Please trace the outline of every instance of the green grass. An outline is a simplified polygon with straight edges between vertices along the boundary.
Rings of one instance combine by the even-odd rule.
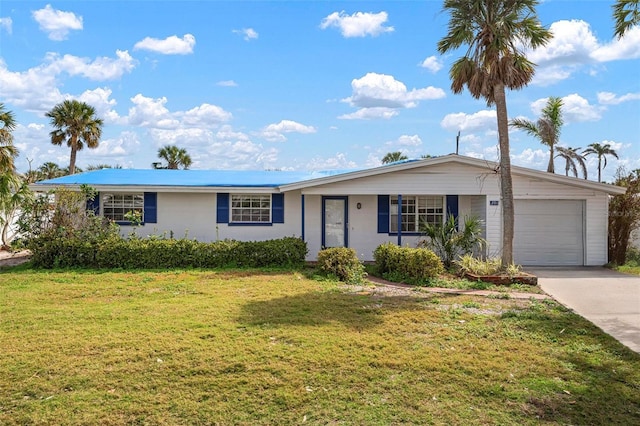
[[[384,296],[372,289],[343,286],[334,282],[312,280],[297,272],[213,271],[130,272],[36,271],[23,268],[0,271],[0,424],[114,424],[192,425],[197,424],[526,424],[640,424],[640,357],[600,331],[596,327],[551,301],[542,302],[407,292],[407,296]]]

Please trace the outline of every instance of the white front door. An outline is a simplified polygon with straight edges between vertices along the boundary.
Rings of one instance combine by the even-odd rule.
[[[348,247],[348,227],[347,229],[348,220],[347,197],[327,197],[322,198],[323,220],[323,229],[322,246],[326,248],[333,247]]]

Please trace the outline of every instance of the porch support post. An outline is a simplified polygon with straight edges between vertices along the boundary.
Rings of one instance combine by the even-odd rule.
[[[301,196],[301,237],[304,242],[305,240],[305,196],[303,193]]]
[[[397,245],[400,246],[402,245],[402,225],[401,227],[402,221],[402,196],[400,193],[398,196],[398,205],[397,226],[398,231],[397,236]]]

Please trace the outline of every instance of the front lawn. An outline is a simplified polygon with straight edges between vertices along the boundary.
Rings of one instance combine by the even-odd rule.
[[[640,424],[640,357],[574,314],[551,301],[542,302],[429,294],[410,290],[377,291],[373,286],[352,287],[329,281],[314,281],[297,272],[205,271],[137,272],[66,272],[0,270],[0,424],[186,424],[534,424]]]

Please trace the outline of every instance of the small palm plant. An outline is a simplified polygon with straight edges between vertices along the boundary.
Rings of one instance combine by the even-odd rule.
[[[485,247],[486,241],[482,236],[482,220],[474,216],[464,218],[464,226],[462,230],[458,229],[458,220],[452,215],[448,215],[444,223],[432,224],[423,222],[420,229],[422,234],[429,238],[420,242],[420,246],[426,246],[435,252],[441,259],[445,267],[449,268],[460,256],[481,250]]]

